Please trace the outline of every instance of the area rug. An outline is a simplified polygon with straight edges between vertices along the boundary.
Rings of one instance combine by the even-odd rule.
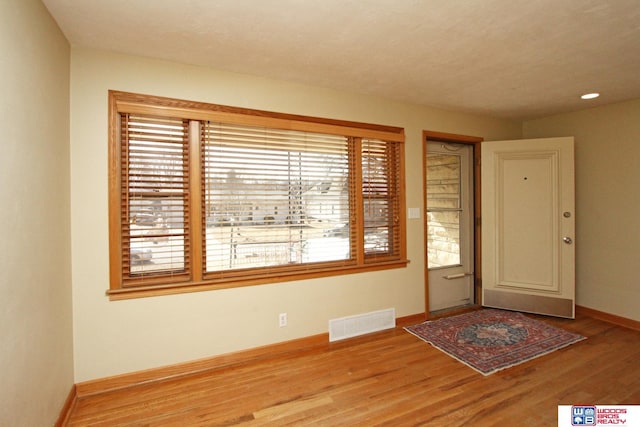
[[[409,332],[484,375],[488,375],[500,370],[523,363],[585,339],[585,337],[547,324],[526,316],[521,313],[494,309],[484,309],[427,322],[404,328]]]

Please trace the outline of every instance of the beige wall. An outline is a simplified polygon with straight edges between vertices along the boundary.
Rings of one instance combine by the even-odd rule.
[[[70,50],[68,43],[39,0],[2,0],[0,5],[0,127],[3,133],[0,143],[0,222],[2,229],[0,250],[0,426],[47,426],[53,425],[74,382],[73,371],[70,247],[69,132],[69,72]]]
[[[329,319],[395,306],[398,317],[424,311],[422,220],[408,220],[408,253],[411,263],[404,269],[311,280],[151,298],[110,302],[105,295],[108,284],[107,167],[107,90],[113,89],[266,110],[359,121],[404,127],[407,135],[407,207],[422,206],[421,131],[425,129],[481,136],[492,139],[521,137],[521,124],[408,105],[386,100],[178,64],[97,51],[73,48],[71,64],[71,144],[73,280],[75,352],[75,373],[77,382],[206,357],[326,332]],[[277,318],[280,312],[288,312],[289,326],[279,329]]]
[[[577,304],[605,312],[640,321],[640,276],[638,269],[640,262],[640,223],[638,216],[640,201],[637,190],[640,186],[640,99],[632,101],[529,121],[523,124],[524,137],[575,136],[576,178],[576,288]]]

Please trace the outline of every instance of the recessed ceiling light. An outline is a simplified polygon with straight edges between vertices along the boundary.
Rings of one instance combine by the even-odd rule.
[[[598,97],[601,95],[598,93],[588,93],[581,96],[581,99],[585,99],[585,100],[589,99],[593,99]]]

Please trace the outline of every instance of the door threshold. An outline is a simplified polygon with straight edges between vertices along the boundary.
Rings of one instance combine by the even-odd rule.
[[[439,310],[428,313],[428,319],[431,320],[444,317],[448,317],[469,312],[477,310],[482,309],[482,306],[478,304],[465,304],[467,305],[458,306]]]

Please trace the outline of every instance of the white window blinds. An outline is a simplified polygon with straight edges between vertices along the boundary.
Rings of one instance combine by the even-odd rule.
[[[205,263],[207,272],[279,266],[286,267],[321,262],[344,262],[352,259],[352,243],[350,193],[352,185],[349,167],[350,150],[349,137],[278,129],[206,122],[203,138],[203,178],[205,206]]]

